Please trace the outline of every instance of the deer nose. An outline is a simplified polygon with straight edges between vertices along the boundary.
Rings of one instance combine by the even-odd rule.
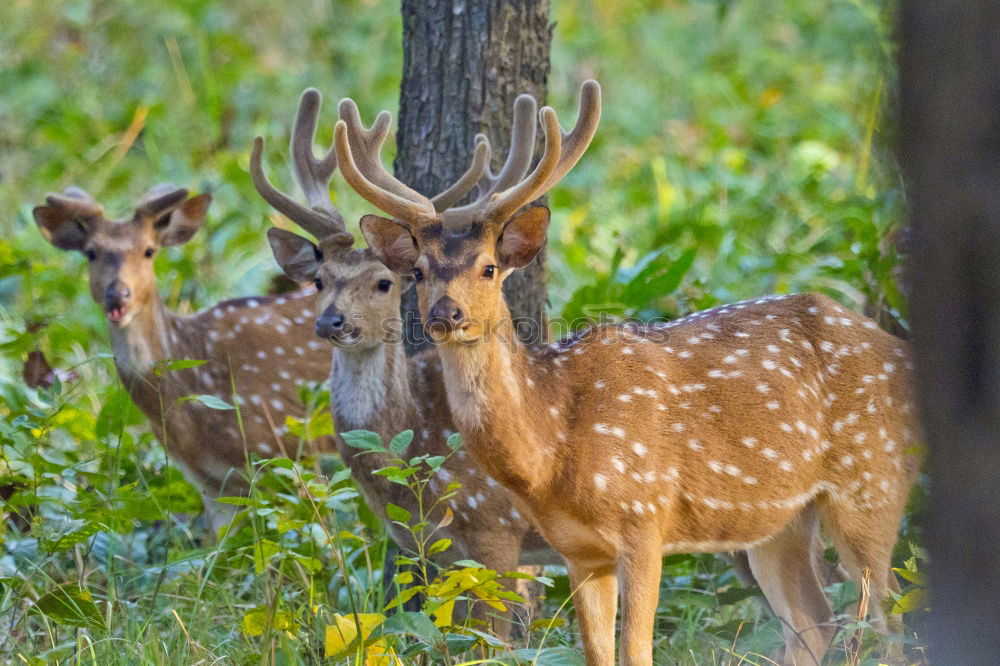
[[[344,328],[345,320],[342,312],[331,306],[326,309],[315,322],[315,333],[319,337],[327,339],[337,337],[341,334]]]
[[[129,288],[119,281],[115,281],[106,289],[105,298],[107,305],[120,305],[128,301],[131,296],[131,292]]]
[[[443,296],[434,305],[430,310],[428,314],[427,326],[432,332],[439,333],[447,333],[452,332],[464,321],[464,314],[456,301],[449,296]]]

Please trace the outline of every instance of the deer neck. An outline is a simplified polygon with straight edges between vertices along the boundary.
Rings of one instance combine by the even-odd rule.
[[[140,311],[125,327],[110,326],[110,335],[116,367],[123,379],[140,377],[149,379],[156,362],[165,359],[191,357],[176,351],[180,341],[179,318],[166,308],[158,294],[149,306]]]
[[[439,346],[449,406],[467,447],[482,467],[498,480],[516,493],[529,492],[544,485],[553,471],[543,440],[545,425],[538,416],[536,406],[545,402],[536,383],[531,379],[527,351],[516,337],[509,315],[505,313],[504,323],[479,342],[471,345],[452,343]]]
[[[381,344],[368,349],[334,349],[331,376],[331,404],[338,430],[366,429],[377,432],[385,438],[390,437],[406,427],[409,412],[412,408],[408,369],[405,353],[402,344]]]

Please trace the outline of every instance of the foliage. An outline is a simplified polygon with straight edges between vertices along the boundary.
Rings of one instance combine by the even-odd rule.
[[[452,610],[457,603],[502,604],[515,601],[497,573],[467,561],[431,568],[450,548],[423,518],[390,508],[390,517],[415,535],[416,551],[399,556],[419,572],[382,581],[387,535],[338,460],[254,460],[245,472],[253,481],[252,496],[227,500],[239,513],[216,539],[196,520],[202,500],[166,457],[116,379],[102,315],[90,302],[83,259],[47,246],[33,226],[30,210],[48,191],[81,184],[119,216],[151,185],[165,179],[213,193],[208,227],[190,245],[158,254],[156,265],[167,304],[186,313],[225,297],[259,293],[276,271],[262,235],[269,224],[288,225],[255,195],[246,171],[251,137],[266,136],[270,173],[288,183],[284,148],[298,92],[313,84],[327,95],[319,141],[331,139],[334,100],[353,95],[370,119],[378,108],[396,109],[401,64],[399,3],[373,0],[209,1],[79,0],[48,4],[18,0],[0,5],[0,151],[0,512],[0,660],[33,663],[456,663],[491,658],[498,663],[579,664],[568,581],[559,568],[551,568],[542,614],[508,646]],[[894,241],[903,206],[895,166],[888,154],[895,89],[892,0],[793,0],[776,4],[735,0],[552,0],[555,36],[549,101],[569,119],[578,80],[592,75],[604,85],[604,116],[595,144],[549,200],[555,212],[549,251],[551,309],[571,326],[598,316],[656,318],[765,293],[820,289],[854,308],[876,303],[906,324]],[[668,557],[657,620],[656,663],[763,663],[779,642],[780,627],[718,557]],[[895,561],[905,584],[899,603],[910,633],[923,629],[918,488]],[[398,460],[380,473],[419,493],[441,460],[402,458],[406,434],[384,445]],[[311,416],[285,424],[306,441],[333,432],[324,392],[303,393]],[[56,368],[50,388],[28,388],[21,376],[23,362],[36,349]],[[349,220],[368,210],[338,177],[332,195]],[[393,586],[421,602],[403,612],[382,593]],[[837,611],[849,615],[854,586],[833,585]],[[359,448],[384,449],[377,437],[354,433]],[[192,395],[212,409],[234,406]],[[874,644],[869,637],[859,647],[866,658]]]

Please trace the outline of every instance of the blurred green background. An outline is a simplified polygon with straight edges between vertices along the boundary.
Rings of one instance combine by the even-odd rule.
[[[399,3],[374,0],[203,1],[105,0],[10,0],[0,5],[0,362],[2,480],[29,484],[38,513],[26,530],[9,519],[3,528],[0,620],[17,628],[27,654],[57,648],[59,631],[25,620],[23,602],[81,576],[80,554],[71,552],[98,533],[141,541],[149,558],[155,541],[165,561],[200,561],[203,552],[186,528],[157,542],[155,521],[113,524],[98,509],[107,497],[94,489],[135,483],[197,505],[135,416],[117,417],[132,428],[125,448],[99,420],[125,404],[113,374],[103,314],[89,299],[84,258],[47,246],[35,229],[30,210],[49,192],[75,183],[91,192],[113,216],[125,216],[145,189],[162,180],[214,193],[209,223],[191,244],[159,254],[157,267],[167,305],[188,313],[223,298],[262,292],[277,271],[263,238],[273,214],[255,193],[247,172],[250,142],[257,133],[266,137],[269,172],[286,185],[288,132],[300,90],[314,85],[327,95],[318,141],[330,141],[337,99],[352,96],[368,120],[380,109],[396,110],[402,66]],[[549,101],[565,119],[572,116],[579,81],[596,77],[604,88],[603,120],[593,146],[550,197],[554,215],[549,257],[551,313],[572,318],[602,310],[631,317],[671,316],[726,300],[819,289],[856,309],[875,303],[905,325],[905,308],[895,277],[898,260],[888,237],[902,218],[901,190],[891,152],[895,84],[892,0],[552,0],[554,35]],[[266,570],[237,591],[218,581],[207,584],[200,578],[175,583],[173,605],[192,613],[207,607],[215,621],[196,628],[205,654],[257,659],[264,643],[236,631],[244,612],[274,591]],[[657,643],[662,663],[721,663],[710,628],[760,615],[744,602],[726,611],[717,602],[691,610],[678,602],[662,611],[686,631]],[[105,631],[130,644],[154,638],[197,657],[166,609],[153,604],[141,625],[115,632],[111,619],[128,604],[112,592],[117,584],[148,592],[147,561],[137,555],[126,585],[102,568],[102,594],[110,595]],[[26,352],[38,346],[56,367],[77,367],[81,380],[50,392],[27,389],[19,377]],[[712,595],[727,574],[708,558],[677,560],[673,586]],[[333,197],[351,223],[370,209],[336,176]],[[347,529],[368,536],[374,528],[346,509]],[[160,663],[153,647],[135,658]],[[0,637],[0,656],[13,647]]]

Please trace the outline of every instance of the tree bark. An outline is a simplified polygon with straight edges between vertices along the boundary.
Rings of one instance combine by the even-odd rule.
[[[493,147],[493,169],[501,167],[508,147],[513,105],[518,94],[525,92],[534,95],[540,105],[545,103],[552,31],[548,0],[402,0],[404,68],[401,92],[395,176],[424,195],[431,196],[455,181],[468,166],[476,133],[486,133]],[[534,342],[544,338],[546,294],[544,248],[530,265],[508,277],[503,289],[522,340]],[[412,288],[404,298],[403,309],[409,352],[426,347],[419,324],[415,293]]]
[[[996,664],[1000,654],[1000,533],[998,506],[1000,495],[1000,197],[1000,6],[995,0],[904,0],[901,15],[901,113],[900,156],[907,182],[912,230],[912,327],[922,415],[929,451],[931,498],[928,541],[931,557],[931,619],[929,626],[932,664]]]

